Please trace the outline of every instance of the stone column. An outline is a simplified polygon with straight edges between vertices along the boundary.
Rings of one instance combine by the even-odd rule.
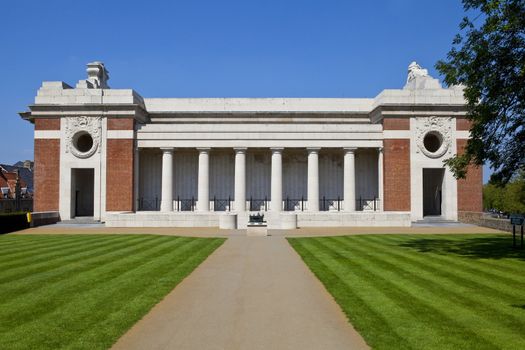
[[[271,148],[272,153],[271,162],[271,210],[275,212],[280,212],[282,209],[282,154],[283,148]]]
[[[383,185],[383,148],[379,146],[378,151],[378,186],[379,208],[378,208],[381,212],[383,209],[384,196]]]
[[[209,154],[210,148],[198,148],[199,153],[198,168],[198,190],[197,211],[205,212],[209,211]]]
[[[133,179],[134,183],[133,192],[133,198],[134,202],[133,207],[135,212],[137,212],[139,208],[139,189],[140,167],[140,150],[135,144],[134,157],[134,166],[133,164],[134,170]]]
[[[161,148],[163,153],[162,162],[162,177],[161,181],[162,185],[161,194],[161,212],[169,212],[173,211],[173,152],[174,148]]]
[[[356,148],[344,148],[344,211],[355,211],[356,207],[355,188],[355,154]]]
[[[321,148],[307,148],[308,156],[308,170],[307,177],[308,175],[307,188],[308,211],[319,211],[319,160],[318,153]]]
[[[234,210],[239,212],[246,210],[246,148],[234,148],[235,152],[235,168],[234,191]]]

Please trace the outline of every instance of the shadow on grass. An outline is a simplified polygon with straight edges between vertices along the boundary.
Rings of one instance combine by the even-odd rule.
[[[513,248],[512,235],[503,235],[501,236],[495,236],[479,237],[479,236],[449,239],[445,238],[423,238],[410,240],[399,244],[402,247],[414,249],[423,253],[446,254],[453,254],[466,257],[488,259],[497,259],[510,258],[525,261],[525,249],[520,249],[520,239],[517,234],[516,241],[517,248]]]

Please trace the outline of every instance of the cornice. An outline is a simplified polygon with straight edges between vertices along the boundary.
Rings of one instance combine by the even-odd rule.
[[[36,118],[55,118],[81,116],[129,118],[131,117],[135,119],[139,122],[144,123],[149,120],[148,114],[140,104],[73,104],[69,105],[41,104],[35,104],[29,106],[30,111],[19,113],[22,118],[30,121]]]

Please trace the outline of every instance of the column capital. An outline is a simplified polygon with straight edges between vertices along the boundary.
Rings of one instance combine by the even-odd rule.
[[[272,147],[269,149],[273,152],[271,153],[281,153],[284,149],[284,147]]]
[[[233,148],[236,153],[243,153],[247,151],[247,147],[235,147]]]
[[[172,152],[176,149],[173,147],[160,147],[160,150],[164,151],[162,152],[165,153]]]
[[[380,153],[382,153],[384,151],[384,147],[380,146],[382,147],[377,147],[377,151]]]
[[[355,151],[359,148],[355,147],[345,147],[342,149],[346,152],[344,153],[355,153]]]
[[[203,152],[207,153],[212,149],[209,147],[198,147],[196,148],[200,153],[204,153]]]
[[[316,153],[320,151],[322,149],[319,147],[307,147],[306,150],[310,153]]]

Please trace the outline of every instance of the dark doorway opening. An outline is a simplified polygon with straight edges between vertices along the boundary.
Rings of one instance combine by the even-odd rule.
[[[423,216],[438,216],[442,215],[442,189],[444,174],[444,169],[423,169]]]
[[[92,217],[94,214],[94,169],[72,169],[72,195],[73,217]]]

